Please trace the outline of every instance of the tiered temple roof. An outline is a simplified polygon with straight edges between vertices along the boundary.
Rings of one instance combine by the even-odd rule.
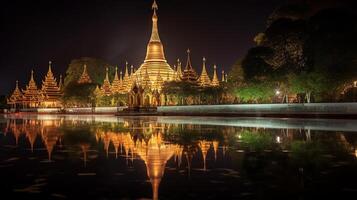
[[[206,60],[204,56],[203,58],[203,62],[202,71],[200,76],[198,80],[199,84],[203,87],[206,87],[211,86],[211,81],[206,70]]]
[[[119,79],[118,74],[118,67],[116,67],[115,70],[115,74],[111,87],[111,91],[114,93],[122,93],[122,85],[121,76]]]
[[[9,98],[8,98],[7,102],[12,105],[21,104],[23,99],[23,95],[18,86],[18,81],[16,81],[16,86],[13,92]]]
[[[106,68],[106,76],[105,78],[102,86],[101,89],[103,93],[103,94],[108,96],[112,94],[110,80],[109,82],[108,68]]]
[[[60,98],[62,95],[62,93],[52,72],[51,65],[52,64],[50,60],[47,74],[44,81],[42,81],[42,86],[41,90],[44,97],[43,102],[41,103],[45,104],[46,107],[51,106],[51,107],[60,105],[59,104]]]
[[[42,94],[40,90],[39,91],[36,83],[34,79],[34,72],[32,69],[30,80],[26,87],[26,89],[22,91],[23,93],[23,102],[26,106],[31,107],[37,107],[42,100]]]
[[[92,83],[92,81],[87,71],[87,67],[86,64],[84,64],[83,71],[81,76],[78,81],[79,85],[80,84]]]
[[[191,82],[196,82],[198,78],[196,71],[194,70],[191,63],[190,55],[190,51],[188,48],[187,53],[187,63],[181,79],[184,81]]]

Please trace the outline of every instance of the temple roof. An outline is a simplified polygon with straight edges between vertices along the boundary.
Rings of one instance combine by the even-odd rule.
[[[191,63],[190,55],[190,51],[188,48],[187,53],[187,61],[186,66],[183,72],[182,79],[184,81],[192,82],[196,82],[198,78],[196,71],[194,70]]]
[[[92,83],[92,81],[87,71],[87,68],[86,63],[85,65],[84,63],[83,70],[82,74],[78,81],[79,84]]]

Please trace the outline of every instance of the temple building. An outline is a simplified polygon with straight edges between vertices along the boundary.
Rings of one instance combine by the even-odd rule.
[[[40,107],[40,104],[43,98],[43,96],[41,92],[41,90],[39,90],[36,83],[34,79],[34,72],[32,69],[30,80],[26,87],[26,89],[22,91],[23,93],[22,103],[24,107],[32,108],[36,107]]]
[[[216,64],[214,67],[214,73],[212,81],[207,72],[206,65],[206,58],[203,58],[202,72],[199,76],[192,65],[191,58],[191,51],[187,49],[187,59],[185,68],[182,70],[182,65],[179,59],[177,61],[177,67],[175,64],[173,69],[168,63],[165,57],[164,48],[161,42],[158,29],[158,14],[157,16],[158,6],[155,0],[152,6],[153,13],[152,18],[152,26],[151,35],[147,47],[146,55],[144,61],[138,69],[135,72],[132,65],[129,74],[128,67],[128,63],[126,62],[124,75],[123,77],[121,72],[119,78],[118,76],[117,67],[114,78],[111,84],[108,75],[108,70],[104,80],[103,85],[98,87],[95,91],[95,95],[99,96],[104,95],[109,96],[116,93],[128,95],[127,104],[130,107],[153,107],[163,105],[168,105],[168,98],[161,92],[165,82],[175,81],[178,82],[185,81],[203,87],[218,87],[220,84],[216,70]],[[225,81],[225,75],[222,70],[222,81]]]
[[[61,107],[61,100],[63,87],[62,78],[61,76],[60,79],[59,84],[53,74],[51,64],[51,60],[48,67],[48,71],[43,81],[42,80],[41,90],[37,85],[34,78],[34,72],[32,69],[30,79],[25,89],[21,91],[19,88],[18,81],[16,81],[16,85],[15,89],[8,99],[7,98],[7,103],[14,108],[26,108],[51,107],[49,108],[57,107]]]
[[[51,65],[52,64],[50,60],[47,75],[45,76],[45,80],[42,83],[41,93],[43,94],[43,99],[41,103],[42,107],[60,107],[61,105],[61,100],[62,94],[60,86],[57,82],[57,81],[52,72]]]

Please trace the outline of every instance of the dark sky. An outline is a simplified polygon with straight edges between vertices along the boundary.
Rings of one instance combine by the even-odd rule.
[[[146,47],[151,31],[151,8],[152,0],[104,0],[90,1],[68,0],[28,1],[2,1],[0,8],[1,22],[0,41],[0,94],[6,94],[12,90],[17,79],[20,81],[20,86],[24,86],[28,81],[31,68],[35,70],[35,77],[38,85],[46,72],[49,60],[53,60],[53,70],[56,76],[64,73],[71,59],[83,57],[93,57],[102,58],[112,64],[124,65],[126,59],[137,68],[145,58]],[[167,60],[172,65],[178,57],[186,62],[186,49],[191,48],[193,66],[200,72],[202,56],[206,56],[209,68],[215,63],[221,68],[229,69],[234,62],[243,56],[249,48],[253,46],[253,37],[259,32],[264,30],[267,17],[277,6],[282,4],[286,0],[257,0],[235,1],[227,0],[223,1],[193,0],[158,0],[159,31],[161,39],[164,45]]]

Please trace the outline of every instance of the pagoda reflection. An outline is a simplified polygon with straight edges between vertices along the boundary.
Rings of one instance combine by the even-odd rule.
[[[153,199],[158,199],[160,184],[164,178],[166,167],[174,167],[181,173],[187,173],[188,178],[191,179],[191,174],[201,170],[212,172],[215,167],[225,167],[229,165],[233,155],[239,150],[239,154],[243,152],[254,151],[272,152],[274,148],[282,150],[289,150],[291,143],[298,141],[307,144],[315,142],[317,133],[310,130],[246,128],[221,127],[215,128],[194,124],[169,124],[146,118],[123,118],[116,122],[89,120],[55,118],[43,116],[39,118],[18,119],[7,119],[4,128],[4,137],[10,138],[9,142],[17,148],[26,147],[30,154],[44,148],[47,153],[46,157],[50,161],[57,159],[52,154],[72,154],[70,158],[76,158],[84,161],[79,166],[89,169],[96,164],[98,157],[108,160],[126,161],[126,168],[137,169],[136,163],[144,163],[147,177],[151,185]],[[350,135],[341,132],[337,132],[333,135],[328,136],[354,156],[357,151],[356,139]],[[265,145],[259,149],[261,144]],[[245,153],[245,157],[250,156]]]

